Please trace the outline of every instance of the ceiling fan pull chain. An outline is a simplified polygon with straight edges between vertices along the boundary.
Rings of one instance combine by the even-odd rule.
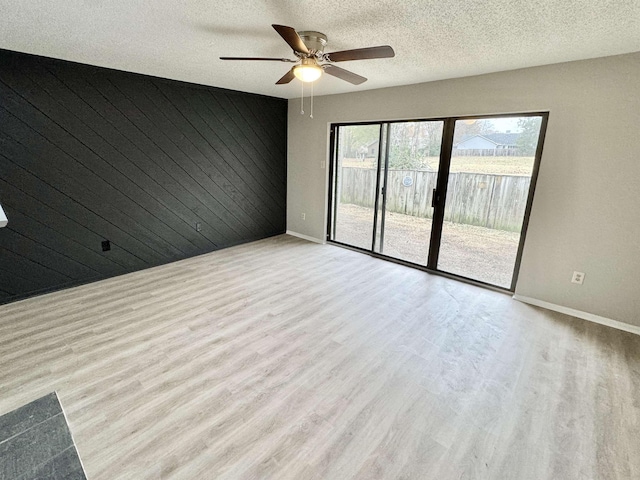
[[[310,118],[313,119],[313,101],[314,89],[314,85],[312,81],[311,86],[311,97],[310,104],[311,102],[310,113]]]
[[[301,84],[301,109],[300,114],[303,115],[304,113],[304,82],[300,82]]]

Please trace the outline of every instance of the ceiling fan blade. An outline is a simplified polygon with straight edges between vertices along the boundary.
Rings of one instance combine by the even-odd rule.
[[[309,54],[310,53],[306,46],[296,31],[296,30],[291,27],[276,24],[272,24],[272,26],[278,33],[289,45],[294,51],[305,54]]]
[[[261,61],[277,61],[284,62],[297,63],[297,60],[293,60],[285,58],[279,58],[257,57],[218,57],[222,60],[238,60]]]
[[[289,83],[295,78],[295,76],[293,72],[293,68],[290,70],[282,77],[276,82],[276,85],[288,84]]]
[[[385,45],[387,46],[380,46],[334,52],[325,54],[325,59],[332,62],[337,62],[353,60],[373,59],[382,58],[390,58],[395,56],[395,53],[391,46]]]
[[[368,79],[349,71],[339,67],[332,65],[323,65],[323,68],[326,73],[346,81],[355,85],[363,84]]]

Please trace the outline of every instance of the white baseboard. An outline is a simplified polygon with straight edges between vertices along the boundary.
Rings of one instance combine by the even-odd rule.
[[[640,335],[640,327],[626,323],[593,314],[543,301],[537,299],[516,294],[514,294],[513,298],[519,301],[551,310],[603,325],[638,335]]]
[[[325,243],[323,240],[313,237],[299,233],[290,230],[286,230],[286,234],[297,237],[302,239],[321,244]]]

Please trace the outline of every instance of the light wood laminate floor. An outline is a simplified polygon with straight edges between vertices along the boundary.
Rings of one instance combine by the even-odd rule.
[[[337,247],[310,243],[285,235],[0,307],[0,415],[55,390],[59,395],[89,479],[458,479],[640,479],[640,337],[520,303],[505,295],[390,263]]]

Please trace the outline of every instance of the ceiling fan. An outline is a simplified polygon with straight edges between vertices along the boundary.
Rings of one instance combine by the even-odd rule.
[[[285,75],[276,82],[277,85],[288,84],[296,77],[303,82],[312,82],[318,79],[323,72],[356,85],[363,83],[368,79],[332,64],[336,62],[368,59],[389,58],[396,56],[394,50],[388,45],[324,53],[324,49],[327,44],[327,36],[322,33],[314,31],[305,31],[297,32],[293,27],[273,24],[272,26],[293,50],[293,52],[297,59],[253,57],[220,57],[221,60],[277,61],[297,64],[290,69]]]

